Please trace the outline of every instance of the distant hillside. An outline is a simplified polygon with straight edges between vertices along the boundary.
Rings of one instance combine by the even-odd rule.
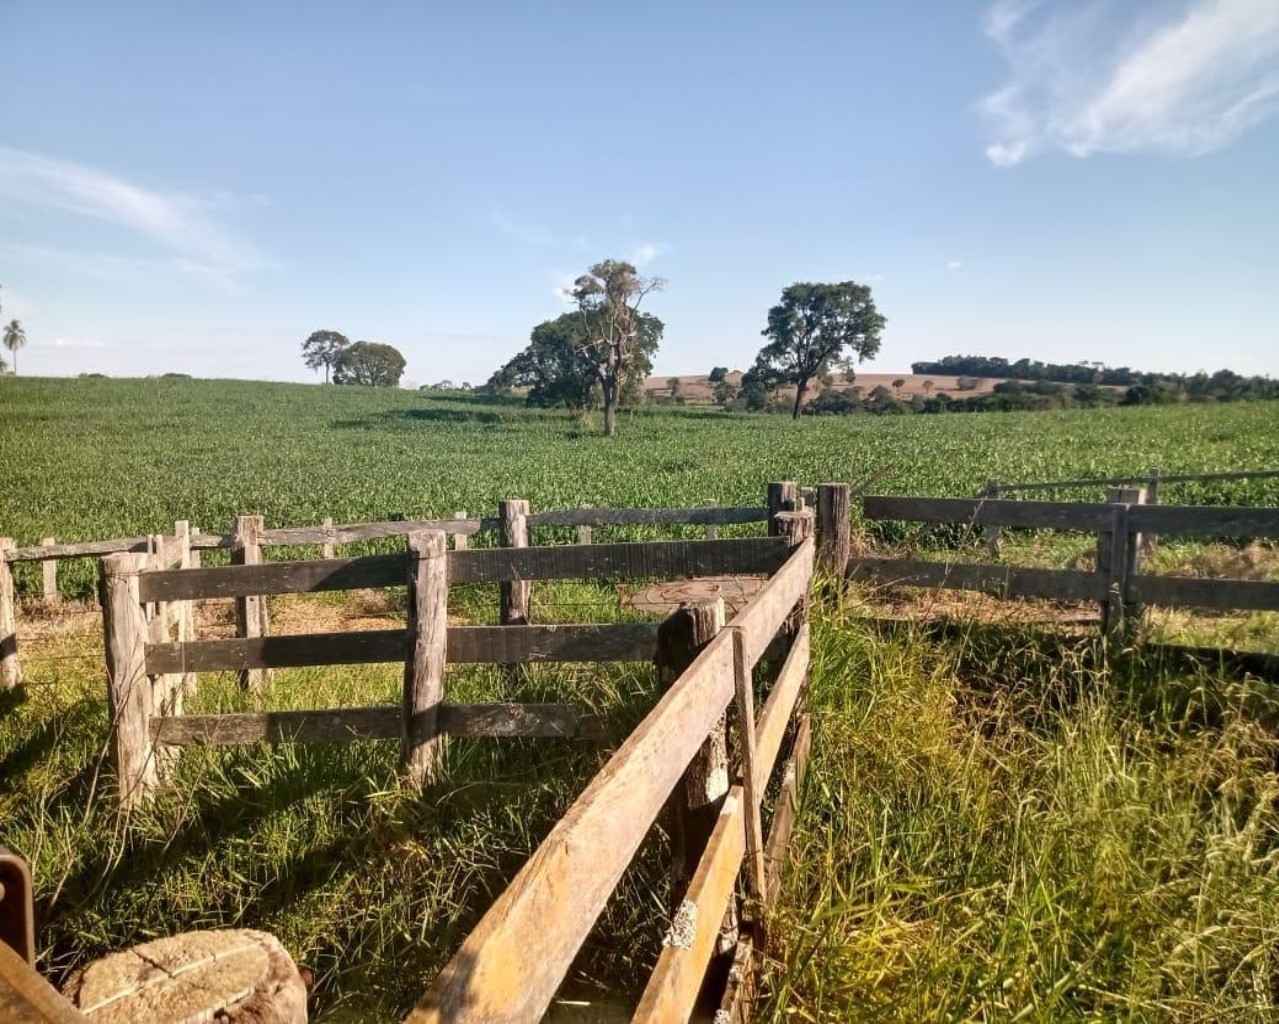
[[[902,399],[907,399],[916,394],[927,396],[944,394],[956,398],[988,394],[1007,378],[976,379],[972,388],[964,390],[959,387],[959,375],[895,373],[858,373],[851,384],[837,376],[831,390],[846,392],[858,387],[867,395],[880,385],[894,392]],[[671,397],[671,379],[679,379],[679,395],[689,404],[713,403],[713,386],[707,375],[673,375],[649,377],[645,382],[645,393],[651,397]],[[740,385],[742,371],[731,371],[726,379],[735,386]],[[794,387],[780,388],[778,394],[794,400]],[[810,403],[821,391],[815,388],[808,399]],[[893,388],[893,383],[899,380],[904,382],[899,390]],[[931,386],[925,387],[927,381]]]

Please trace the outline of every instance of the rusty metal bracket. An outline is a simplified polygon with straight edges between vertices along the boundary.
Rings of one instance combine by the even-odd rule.
[[[30,965],[34,966],[35,956],[33,886],[29,866],[23,858],[0,845],[0,941],[9,946]]]

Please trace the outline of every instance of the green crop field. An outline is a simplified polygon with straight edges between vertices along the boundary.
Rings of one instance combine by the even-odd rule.
[[[1000,621],[937,637],[920,625],[874,625],[864,593],[814,603],[813,759],[791,865],[771,928],[778,944],[759,1018],[767,1021],[1070,1020],[1273,1021],[1279,1013],[1279,705],[1269,687],[1134,655],[1113,663],[1100,657],[1094,640]],[[623,415],[616,440],[563,413],[407,392],[229,381],[0,379],[0,536],[81,540],[164,531],[179,517],[211,532],[252,511],[276,526],[490,512],[501,497],[527,497],[535,510],[584,505],[759,504],[771,479],[865,481],[882,492],[970,496],[986,480],[1279,467],[1279,402],[1038,413],[803,419],[666,408]],[[513,681],[492,667],[450,667],[447,687],[458,700],[573,700],[613,715],[617,733],[602,747],[563,741],[454,742],[441,784],[420,795],[397,781],[394,743],[187,750],[173,791],[128,821],[116,813],[103,763],[107,715],[100,624],[91,605],[45,610],[29,600],[19,618],[26,691],[0,696],[0,841],[32,859],[38,896],[40,967],[56,981],[88,958],[179,929],[238,925],[268,928],[315,974],[312,1020],[397,1021],[658,691],[649,666],[537,666]],[[661,828],[654,829],[568,977],[574,996],[637,992],[657,956],[669,909]],[[242,693],[227,676],[205,675],[186,709],[205,712],[395,703],[399,668],[283,669],[267,693]],[[274,630],[386,628],[404,620],[402,593],[274,599]],[[533,586],[535,621],[609,621],[630,615],[612,586],[583,583]],[[1279,504],[1279,482],[1167,486],[1164,501]],[[449,610],[465,622],[493,621],[495,594],[461,587]],[[64,562],[59,578],[67,594],[91,595],[93,564]],[[1013,553],[1059,565],[1073,553],[1008,539]],[[1220,620],[1195,623],[1197,641],[1221,642]],[[1158,556],[1169,564],[1206,555],[1171,544]],[[1262,649],[1276,649],[1272,621],[1253,636]],[[18,582],[32,596],[38,569],[23,565]],[[200,628],[214,634],[228,625],[209,612]]]

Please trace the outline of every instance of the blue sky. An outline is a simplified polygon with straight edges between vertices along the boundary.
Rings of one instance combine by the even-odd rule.
[[[871,284],[889,323],[876,369],[904,370],[912,360],[963,352],[1180,370],[1221,367],[1279,375],[1279,0],[1002,0],[998,2],[534,4],[80,4],[0,0],[0,281],[4,320],[20,316],[31,339],[18,368],[32,374],[191,372],[197,375],[309,380],[298,345],[315,328],[393,344],[406,354],[411,381],[481,380],[525,343],[531,326],[563,310],[558,287],[600,257],[627,257],[669,282],[649,307],[668,324],[658,371],[683,374],[751,363],[768,308],[791,281],[853,279]]]

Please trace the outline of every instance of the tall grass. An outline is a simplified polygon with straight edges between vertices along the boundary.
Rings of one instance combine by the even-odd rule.
[[[1279,863],[1276,760],[1279,742],[1262,720],[1275,721],[1272,695],[1205,676],[1184,676],[1134,656],[1111,671],[1086,641],[1070,645],[1022,632],[981,629],[942,643],[918,627],[885,634],[838,608],[818,609],[813,672],[814,744],[795,856],[773,931],[782,941],[763,1020],[1082,1020],[1273,1021],[1279,1011]]]

